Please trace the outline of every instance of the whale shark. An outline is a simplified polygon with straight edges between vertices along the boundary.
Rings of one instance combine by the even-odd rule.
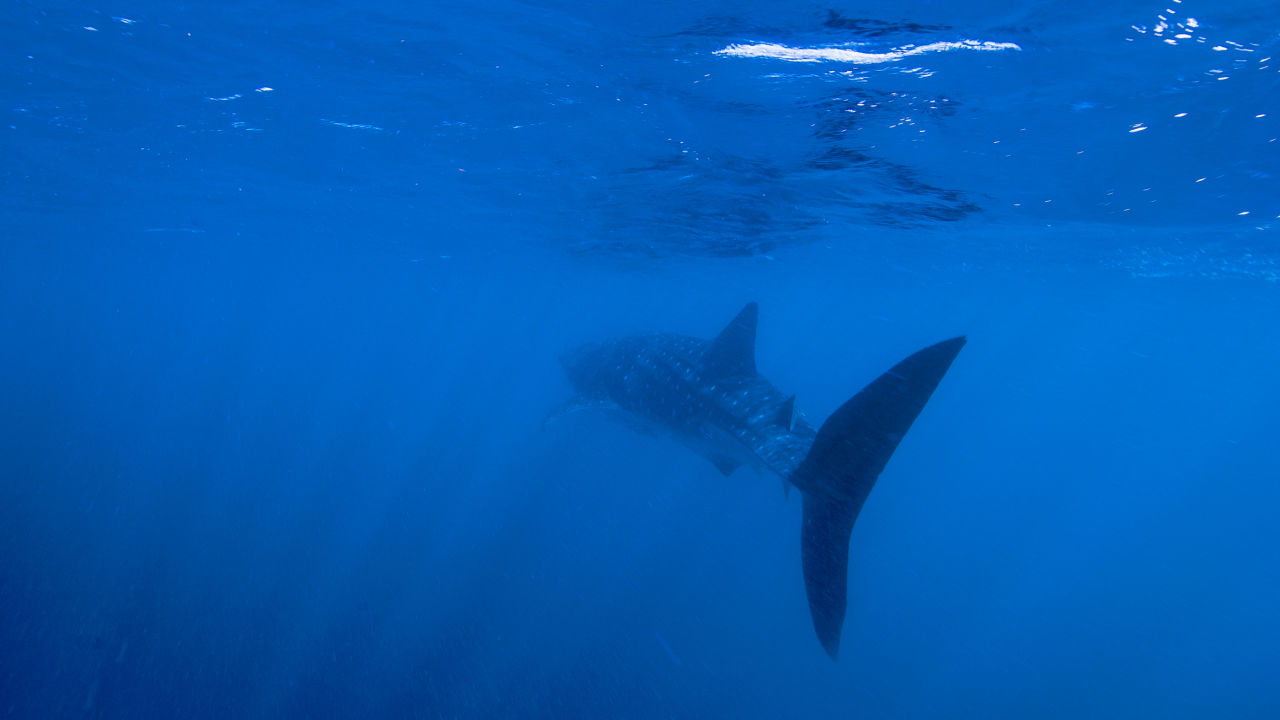
[[[707,459],[725,476],[745,465],[781,478],[786,489],[794,486],[802,496],[801,563],[809,609],[818,641],[833,660],[837,659],[846,611],[849,549],[853,526],[879,475],[967,340],[961,335],[919,350],[890,368],[846,402],[815,430],[795,408],[795,396],[785,394],[758,373],[754,355],[759,306],[749,302],[713,340],[670,334],[649,334],[586,344],[564,354],[560,360],[576,393],[561,411],[599,407],[639,430],[664,432]]]

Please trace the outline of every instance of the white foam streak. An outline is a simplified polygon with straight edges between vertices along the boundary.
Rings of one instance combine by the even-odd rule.
[[[955,50],[995,51],[1022,50],[1017,44],[1004,42],[983,42],[972,40],[954,42],[939,42],[918,46],[908,46],[881,53],[871,53],[841,48],[800,48],[771,43],[733,44],[715,52],[713,54],[733,57],[766,58],[795,62],[837,62],[857,64],[876,64],[895,61],[906,57]]]

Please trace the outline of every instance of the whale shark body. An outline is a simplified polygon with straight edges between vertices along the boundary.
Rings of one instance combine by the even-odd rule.
[[[965,337],[956,337],[922,349],[888,370],[839,408],[817,430],[796,413],[794,396],[785,395],[757,372],[754,354],[758,306],[749,302],[713,341],[664,333],[631,337],[585,345],[564,355],[561,360],[576,392],[570,407],[601,407],[637,427],[662,429],[713,463],[726,476],[744,464],[780,476],[787,487],[794,485],[802,494],[801,558],[808,602],[817,638],[833,660],[837,657],[846,609],[848,553],[852,528],[867,496],[901,440],[964,345]]]

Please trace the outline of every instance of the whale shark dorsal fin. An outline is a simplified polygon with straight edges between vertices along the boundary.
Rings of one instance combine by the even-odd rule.
[[[792,395],[780,406],[776,418],[776,424],[781,427],[785,428],[789,432],[793,431],[794,427],[795,408],[795,400],[796,396]]]
[[[705,371],[708,377],[720,377],[753,376],[757,374],[754,353],[755,340],[758,315],[758,305],[754,302],[749,302],[714,340],[705,360]]]

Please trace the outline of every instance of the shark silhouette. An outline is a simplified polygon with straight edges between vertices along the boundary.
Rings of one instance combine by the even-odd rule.
[[[795,412],[794,397],[785,395],[757,372],[754,354],[758,306],[749,302],[713,341],[670,334],[638,336],[585,345],[564,355],[561,360],[577,394],[565,408],[601,407],[616,412],[621,419],[644,428],[664,430],[712,462],[726,476],[744,464],[775,473],[803,494],[801,555],[807,597],[816,634],[825,651],[836,659],[846,610],[848,553],[852,528],[867,496],[901,440],[967,340],[961,336],[929,346],[899,362],[839,408],[816,430]]]

